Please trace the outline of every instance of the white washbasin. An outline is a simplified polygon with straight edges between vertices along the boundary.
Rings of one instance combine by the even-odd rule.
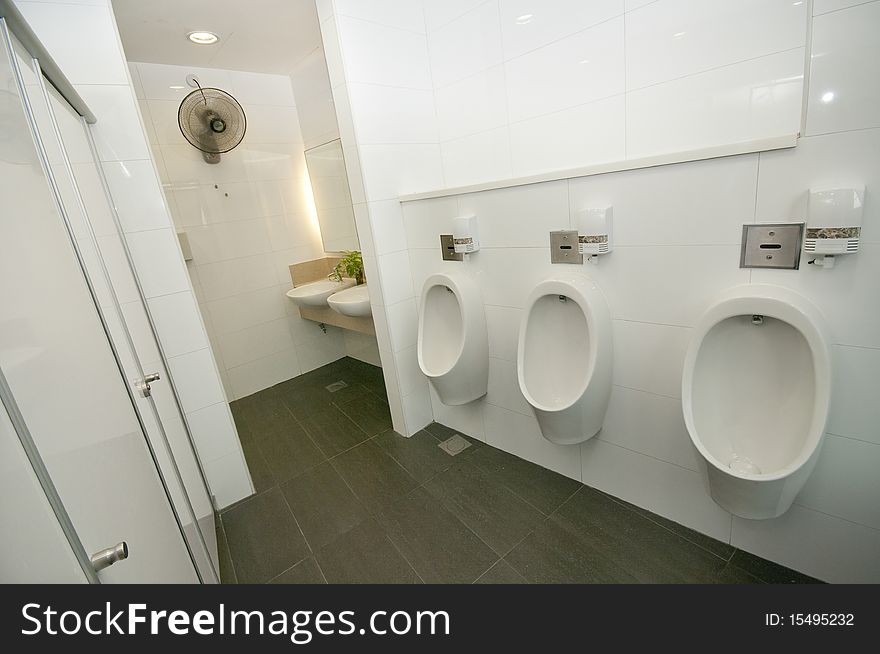
[[[355,317],[365,317],[371,315],[371,311],[367,285],[363,284],[343,290],[332,295],[327,300],[328,305],[334,310],[343,315]]]
[[[354,286],[356,281],[350,278],[343,278],[342,281],[338,281],[325,279],[295,287],[289,290],[286,295],[295,303],[300,306],[322,307],[326,307],[328,298],[332,295],[344,289]]]

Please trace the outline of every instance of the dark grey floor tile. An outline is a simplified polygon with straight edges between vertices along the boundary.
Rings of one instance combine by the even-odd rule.
[[[374,519],[370,518],[319,550],[316,555],[318,561],[328,582],[332,584],[355,583],[377,583],[406,584],[419,583],[419,579],[411,567],[386,536]]]
[[[505,557],[507,562],[530,583],[634,583],[638,580],[610,559],[598,548],[584,542],[575,535],[548,519],[540,525]]]
[[[251,435],[258,441],[264,434],[287,430],[297,425],[296,419],[284,403],[279,401],[270,394],[262,395],[248,404],[244,409],[244,420]]]
[[[234,569],[221,519],[218,516],[215,520],[215,526],[217,543],[219,567],[219,575],[222,584],[233,584],[237,583]]]
[[[326,584],[324,577],[315,560],[312,556],[300,562],[271,580],[270,583],[275,584]]]
[[[498,584],[525,584],[529,582],[502,559],[497,562],[494,566],[480,577],[475,583],[483,585]]]
[[[456,434],[463,437],[471,443],[471,447],[466,451],[471,453],[485,444],[469,435],[437,422],[433,422],[425,427],[425,430],[432,434],[439,441],[444,441]]]
[[[764,582],[742,569],[732,564],[728,563],[719,573],[713,581],[717,584],[726,584],[730,585],[737,584],[763,584]]]
[[[282,431],[266,433],[255,440],[276,482],[280,483],[287,480],[324,461],[326,457],[314,443],[304,429],[298,424]]]
[[[312,550],[316,550],[332,541],[368,517],[367,512],[329,462],[325,462],[282,484],[281,488]]]
[[[310,554],[308,547],[280,490],[273,488],[238,505],[221,515],[231,556],[239,583],[263,583],[283,572]]]
[[[390,410],[386,401],[372,394],[368,394],[343,403],[335,404],[368,435],[372,436],[391,428],[392,424]]]
[[[825,582],[741,550],[737,550],[731,559],[730,563],[769,584],[820,584]]]
[[[329,405],[320,410],[303,416],[300,421],[315,443],[328,458],[356,446],[370,437],[335,406]]]
[[[265,459],[259,447],[253,439],[242,439],[241,443],[243,452],[249,469],[256,493],[260,493],[270,488],[276,484],[275,480]]]
[[[726,564],[725,560],[688,541],[612,500],[608,496],[584,486],[551,516],[550,521],[560,526],[573,535],[586,547],[596,550],[641,583],[712,583]]]
[[[379,515],[377,519],[398,549],[426,583],[472,583],[499,559],[497,555],[434,497],[424,489],[420,488],[395,502]]]
[[[470,462],[506,486],[515,493],[547,515],[553,512],[581,486],[579,482],[489,446],[484,446],[477,449],[469,458]]]
[[[504,556],[520,541],[542,522],[545,516],[535,508],[521,499],[497,480],[463,460],[424,484],[425,488],[441,501],[445,507],[474,532],[500,556]]]
[[[424,482],[450,467],[456,462],[457,458],[449,455],[440,448],[437,439],[427,432],[423,430],[408,438],[404,437],[392,430],[388,430],[374,437],[373,441],[391,456],[413,476],[419,483]]]
[[[377,445],[371,441],[367,441],[331,459],[332,464],[365,507],[370,511],[375,513],[381,510],[391,502],[409,492],[419,484],[393,459],[389,456]]]
[[[685,526],[618,498],[603,493],[615,501],[644,517],[666,528],[674,533],[720,557],[729,560],[735,550],[733,546],[691,529]]]

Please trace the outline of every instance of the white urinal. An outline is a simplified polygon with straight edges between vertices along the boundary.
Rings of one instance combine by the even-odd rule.
[[[737,516],[754,519],[774,518],[787,511],[813,469],[823,440],[831,392],[831,368],[829,342],[821,313],[806,299],[787,289],[768,285],[745,285],[729,289],[701,318],[693,331],[684,363],[682,397],[684,420],[694,445],[706,461],[710,494],[717,503]]]
[[[486,395],[488,382],[488,339],[484,308],[479,290],[470,278],[460,273],[439,273],[429,277],[422,288],[419,315],[417,355],[421,371],[426,375],[443,403],[449,405],[462,405]]]
[[[603,295],[594,282],[582,276],[574,274],[551,278],[539,283],[528,298],[519,333],[517,364],[520,390],[534,409],[538,423],[545,438],[557,444],[575,444],[588,440],[601,429],[611,391],[612,345],[610,313]]]

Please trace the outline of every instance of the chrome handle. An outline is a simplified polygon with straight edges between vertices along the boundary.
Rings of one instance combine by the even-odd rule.
[[[123,541],[114,546],[101,550],[90,557],[91,564],[97,573],[119,561],[126,559],[129,553],[127,542]]]
[[[151,394],[151,390],[150,383],[160,380],[160,375],[157,371],[146,375],[139,381],[135,385],[144,397],[149,397]]]

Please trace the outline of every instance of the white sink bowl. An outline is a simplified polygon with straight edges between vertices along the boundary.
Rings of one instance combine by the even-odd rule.
[[[328,305],[334,310],[343,315],[354,317],[365,317],[371,315],[371,311],[367,285],[363,284],[336,293],[330,296],[327,301]]]
[[[321,280],[295,287],[288,291],[286,295],[295,303],[300,306],[317,307],[328,307],[327,301],[330,296],[344,289],[355,286],[355,279],[343,278],[342,281],[328,280]]]

